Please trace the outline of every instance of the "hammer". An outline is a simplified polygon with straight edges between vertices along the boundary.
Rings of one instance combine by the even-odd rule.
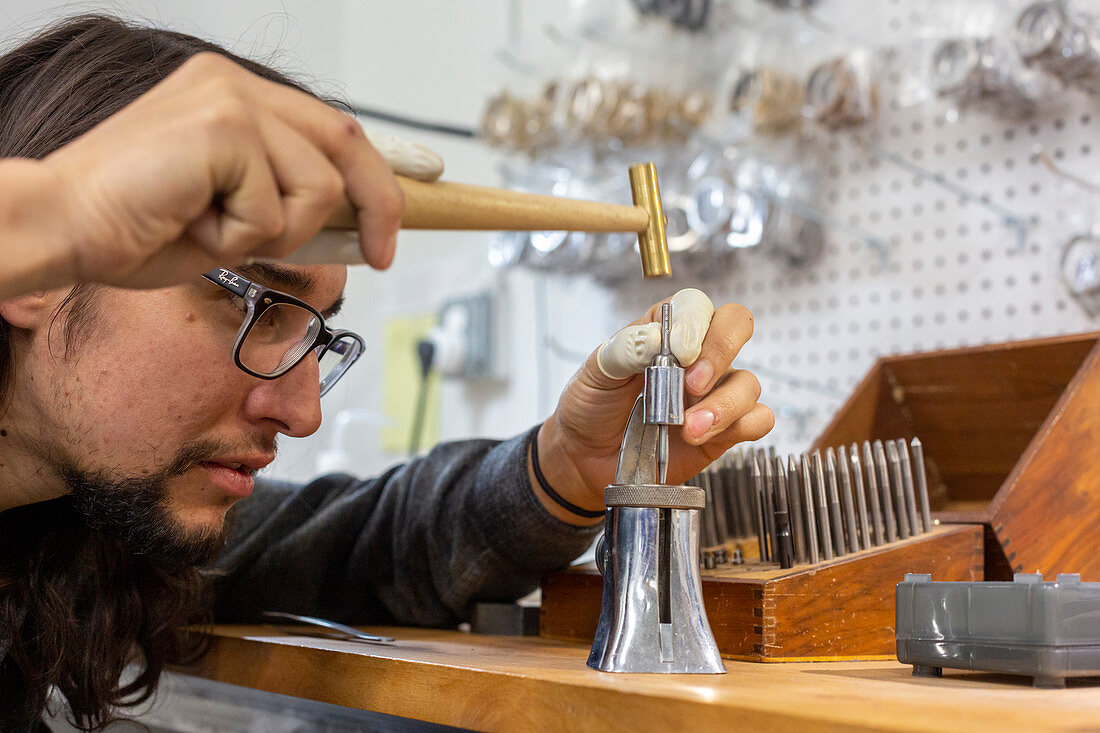
[[[405,208],[401,224],[403,229],[446,230],[632,232],[638,233],[643,273],[646,278],[670,276],[670,262],[655,166],[651,163],[637,163],[628,170],[634,206],[601,203],[448,182],[427,183],[396,176],[405,196]],[[324,231],[300,249],[279,261],[301,264],[364,264],[358,243],[355,209],[346,201],[327,219]]]

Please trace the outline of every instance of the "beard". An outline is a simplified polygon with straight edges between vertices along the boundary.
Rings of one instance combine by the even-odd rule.
[[[231,452],[231,447],[218,441],[202,440],[184,445],[169,466],[154,473],[137,476],[128,476],[107,470],[85,470],[78,468],[74,462],[65,462],[56,466],[64,481],[74,510],[82,516],[91,528],[117,541],[130,552],[162,564],[178,566],[202,566],[211,564],[225,544],[225,528],[214,529],[188,530],[175,515],[170,505],[169,482],[201,463]]]

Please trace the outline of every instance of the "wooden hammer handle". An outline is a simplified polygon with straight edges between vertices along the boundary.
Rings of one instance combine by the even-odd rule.
[[[645,230],[648,224],[648,214],[642,207],[585,201],[449,182],[426,183],[399,176],[398,181],[405,195],[405,209],[402,218],[402,228],[428,230],[563,231],[607,232],[636,232]],[[355,209],[346,201],[326,220],[325,229],[357,229]]]

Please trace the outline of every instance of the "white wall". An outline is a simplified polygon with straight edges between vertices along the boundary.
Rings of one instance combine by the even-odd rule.
[[[339,28],[342,6],[340,2],[309,2],[305,0],[282,0],[278,2],[195,0],[164,2],[152,0],[112,0],[107,2],[40,0],[0,0],[0,37],[5,45],[58,18],[85,12],[104,12],[193,34],[223,44],[235,52],[265,60],[278,50],[278,66],[292,72],[301,71],[320,79],[338,79],[341,66],[340,46],[332,40],[332,28]]]

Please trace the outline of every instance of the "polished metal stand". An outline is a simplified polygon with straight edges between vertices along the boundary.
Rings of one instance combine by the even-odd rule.
[[[668,307],[662,315],[666,345],[646,373],[646,389],[633,408],[622,443],[615,483],[605,488],[605,532],[595,555],[603,577],[602,611],[587,665],[600,671],[647,673],[722,673],[726,671],[708,623],[702,599],[699,571],[700,519],[706,493],[699,487],[665,485],[663,481],[668,459],[667,426],[683,423],[683,371],[667,351]]]

